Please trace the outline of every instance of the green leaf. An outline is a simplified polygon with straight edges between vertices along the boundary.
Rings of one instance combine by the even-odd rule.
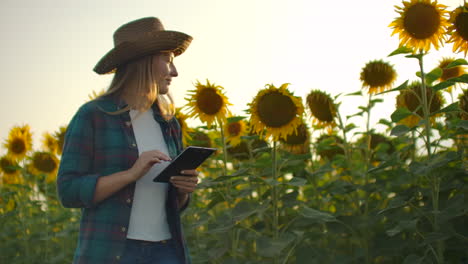
[[[457,112],[461,111],[460,110],[458,106],[458,102],[455,102],[444,108],[440,110],[434,112],[429,116],[432,116],[441,113]]]
[[[232,216],[234,221],[241,221],[253,214],[263,211],[268,208],[268,203],[262,204],[264,205],[259,205],[258,203],[254,203],[243,200],[243,201],[239,202],[232,211]]]
[[[313,221],[315,221],[319,223],[332,222],[337,222],[336,217],[328,213],[319,211],[305,206],[300,209],[300,214],[309,219]]]
[[[419,264],[423,263],[424,257],[420,257],[414,254],[410,254],[412,255],[408,255],[404,260],[403,264]]]
[[[231,117],[227,118],[227,122],[229,123],[236,122],[240,121],[246,118],[245,116],[234,116],[236,117]]]
[[[458,66],[464,65],[468,65],[468,62],[464,59],[457,59],[447,65],[445,68],[446,69]]]
[[[391,119],[393,122],[397,122],[413,114],[412,113],[412,112],[408,110],[408,109],[404,107],[399,107],[401,108],[397,108],[391,115]]]
[[[410,54],[412,55],[407,55],[404,57],[409,58],[415,58],[419,60],[423,57],[423,54]]]
[[[460,120],[456,126],[457,128],[461,128],[465,130],[468,130],[468,120]]]
[[[380,93],[377,93],[377,95],[388,93],[390,92],[402,90],[407,88],[409,80],[408,82],[408,80],[406,81],[397,87],[390,90],[385,91]]]
[[[425,75],[426,80],[428,84],[432,84],[433,82],[441,77],[443,73],[443,70],[440,68],[438,67],[433,70]]]
[[[386,231],[387,235],[391,236],[391,237],[396,235],[404,231],[411,231],[416,230],[416,226],[418,221],[418,219],[413,219],[415,220],[407,220],[399,221],[398,225],[391,229]]]
[[[307,181],[307,180],[303,178],[294,177],[288,182],[284,184],[298,187],[306,185]]]
[[[407,204],[407,201],[401,197],[399,196],[397,197],[396,197],[391,200],[386,208],[378,212],[378,214],[381,214],[389,210],[403,207],[404,206]]]
[[[400,136],[405,134],[409,132],[411,129],[405,125],[401,124],[396,126],[391,130],[391,135],[396,136]]]
[[[347,94],[344,96],[362,96],[362,91],[357,91],[357,92]]]
[[[413,49],[409,48],[405,46],[401,46],[403,47],[400,47],[388,55],[388,57],[396,55],[401,54],[413,53]]]
[[[425,237],[424,242],[427,244],[431,244],[435,242],[445,240],[451,237],[451,235],[447,233],[444,233],[434,232],[429,234]]]
[[[257,240],[258,251],[259,255],[266,257],[270,257],[281,256],[281,251],[284,249],[291,243],[295,240],[295,235],[294,235],[290,233],[287,233],[282,236],[276,239],[269,237],[263,236],[258,239]]]
[[[455,83],[456,82],[448,81],[444,81],[442,82],[441,82],[433,86],[432,89],[434,91],[438,91],[449,87],[454,85]]]
[[[358,127],[353,123],[350,123],[352,124],[348,124],[345,128],[344,131],[347,132],[348,132]]]

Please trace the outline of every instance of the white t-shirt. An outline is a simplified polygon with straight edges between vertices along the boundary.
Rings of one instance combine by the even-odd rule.
[[[154,177],[161,172],[161,170],[169,164],[169,162],[164,162],[156,164],[142,177],[136,183],[133,205],[132,205],[127,238],[148,241],[157,241],[166,240],[171,238],[166,216],[165,206],[167,198],[168,183],[159,183],[153,182]],[[134,110],[130,110],[130,115],[137,145],[139,154],[151,150],[158,150],[168,155],[168,150],[159,124],[154,118],[152,108],[144,113]]]

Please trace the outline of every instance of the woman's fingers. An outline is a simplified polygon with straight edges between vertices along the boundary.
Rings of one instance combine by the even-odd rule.
[[[189,175],[193,175],[195,176],[175,176],[171,177],[170,181],[180,192],[189,193],[193,192],[196,188],[198,183],[198,178],[194,175],[198,174],[195,170],[191,170],[188,174]]]

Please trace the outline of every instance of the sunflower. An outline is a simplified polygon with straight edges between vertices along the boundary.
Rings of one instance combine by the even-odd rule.
[[[339,146],[343,143],[343,140],[339,137],[335,135],[326,135],[326,134],[321,136],[315,141],[317,154],[323,159],[333,160],[333,158],[337,155],[344,155],[344,151],[342,147]]]
[[[45,174],[46,176],[46,183],[50,183],[54,181],[56,177],[59,162],[57,158],[53,153],[47,152],[34,152],[31,158],[32,162],[31,165],[31,169],[33,173],[38,174]]]
[[[189,131],[190,140],[189,138],[188,144],[191,145],[204,147],[208,147],[208,148],[212,147],[212,143],[211,139],[208,134],[207,134],[200,130],[194,130],[190,132]]]
[[[363,87],[368,88],[368,94],[374,94],[382,92],[391,88],[396,79],[397,75],[392,65],[388,63],[381,60],[369,61],[362,70],[360,76],[360,80],[362,81]]]
[[[223,90],[224,88],[218,85],[211,83],[207,79],[207,84],[201,84],[198,80],[196,84],[195,83],[196,90],[189,91],[190,98],[185,98],[188,102],[187,106],[189,109],[188,117],[199,117],[201,121],[207,123],[208,129],[212,123],[216,121],[220,124],[224,124],[225,122],[226,116],[230,114],[230,112],[226,106],[231,105],[228,101],[227,97],[224,95]]]
[[[247,135],[246,134],[248,130],[247,123],[239,117],[232,117],[227,119],[224,129],[227,140],[227,142],[232,146],[237,146],[241,141],[241,136]]]
[[[277,88],[273,85],[266,85],[265,89],[260,90],[252,102],[248,104],[250,107],[249,111],[251,114],[250,122],[252,126],[252,133],[262,134],[265,128],[266,130],[266,138],[273,137],[273,140],[277,140],[281,138],[285,138],[296,131],[297,127],[301,124],[301,120],[304,110],[302,103],[300,98],[294,96],[287,88],[289,84],[286,83]]]
[[[234,158],[238,160],[245,160],[249,159],[249,157],[253,156],[256,154],[261,153],[260,149],[264,149],[268,147],[268,146],[267,142],[261,139],[257,138],[256,138],[252,140],[247,141],[249,140],[242,139],[238,145],[234,146],[228,146],[227,151],[228,154]],[[249,146],[250,143],[250,148]]]
[[[66,126],[62,126],[60,127],[59,127],[58,131],[54,133],[54,136],[56,140],[58,145],[57,154],[61,155],[62,154],[62,150],[64,145],[64,141],[67,128]]]
[[[21,159],[25,157],[28,151],[32,150],[32,135],[30,129],[28,125],[22,126],[16,126],[11,129],[9,135],[8,140],[4,143],[4,147],[8,149],[8,154],[14,159]]]
[[[22,182],[21,180],[19,166],[17,162],[9,156],[5,155],[0,158],[0,170],[2,173],[2,180],[4,184],[18,184]]]
[[[58,142],[56,138],[51,134],[47,132],[46,131],[43,135],[42,144],[43,149],[48,152],[50,152],[56,154],[58,150]]]
[[[420,119],[424,116],[422,106],[422,101],[419,99],[422,98],[422,88],[421,83],[416,81],[411,84],[407,89],[401,90],[399,95],[396,98],[396,107],[399,108],[404,107],[414,113],[398,122],[408,126],[413,127],[417,125]],[[444,100],[440,92],[438,90],[435,94],[430,87],[426,87],[426,93],[427,101],[429,105],[429,114],[437,111],[441,109],[442,105],[444,104]],[[434,120],[435,116],[430,119]]]
[[[441,82],[446,81],[452,78],[458,77],[464,74],[465,74],[465,67],[462,65],[457,66],[449,68],[447,68],[448,65],[454,61],[455,61],[455,58],[451,57],[449,58],[442,58],[442,59],[439,63],[438,68],[442,68],[442,74],[440,78],[438,80]],[[451,86],[446,90],[450,93],[452,90],[452,86]]]
[[[308,129],[304,122],[298,126],[298,127],[296,132],[287,136],[285,139],[280,140],[283,144],[284,149],[294,154],[305,154],[310,152],[310,134]]]
[[[181,129],[182,135],[183,144],[186,145],[190,139],[190,134],[189,134],[192,130],[188,125],[186,121],[188,118],[188,116],[186,114],[182,113],[181,108],[177,108],[175,113],[175,117],[177,120],[179,124]]]
[[[453,11],[451,13],[449,20],[450,25],[448,28],[447,33],[450,37],[447,43],[453,43],[453,52],[464,52],[465,58],[468,50],[468,3],[466,3],[462,6],[460,6]]]
[[[403,1],[404,8],[396,6],[396,12],[401,15],[388,26],[394,28],[392,35],[399,33],[400,46],[405,46],[419,50],[429,51],[432,44],[436,50],[443,45],[445,31],[449,24],[447,18],[448,12],[445,10],[446,6],[437,3],[437,1],[425,0],[413,0],[409,1]]]
[[[331,97],[327,93],[317,90],[312,90],[307,96],[306,100],[311,114],[313,124],[317,124],[320,127],[333,127],[337,124],[335,124],[336,111],[336,107]]]
[[[468,120],[468,89],[464,89],[462,94],[459,95],[459,102],[460,114],[460,118],[464,120]]]

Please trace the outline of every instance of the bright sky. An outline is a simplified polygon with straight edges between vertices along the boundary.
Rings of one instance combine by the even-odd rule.
[[[91,71],[98,60],[113,47],[112,34],[122,24],[135,19],[147,16],[159,17],[167,29],[181,31],[193,36],[194,40],[186,53],[175,60],[180,76],[173,81],[171,88],[178,107],[184,105],[187,91],[193,89],[193,83],[207,79],[225,87],[226,95],[234,106],[230,109],[240,116],[260,89],[271,82],[277,86],[288,82],[295,95],[304,97],[313,89],[320,89],[332,95],[355,92],[361,88],[360,71],[369,60],[382,59],[393,64],[399,75],[396,86],[408,79],[416,80],[414,73],[418,70],[417,61],[399,56],[387,58],[388,54],[398,47],[398,36],[390,36],[392,30],[388,26],[397,15],[394,5],[401,5],[401,1],[391,0],[280,0],[133,0],[81,0],[77,1],[49,0],[1,0],[0,5],[0,28],[2,35],[0,43],[0,85],[1,93],[0,116],[0,139],[3,144],[12,125],[30,124],[36,143],[44,131],[55,132],[59,126],[67,124],[80,105],[87,101],[90,93],[107,88],[111,75],[100,76]],[[379,119],[390,115],[394,109],[396,92],[385,96],[385,103],[379,104],[373,112],[373,125]],[[434,68],[442,56],[464,57],[451,53],[451,44],[438,51],[432,51],[427,58],[426,69]],[[344,116],[355,113],[364,100],[358,97],[345,97],[341,110]],[[463,3],[463,0],[439,0],[451,10]],[[354,118],[355,123],[363,122],[364,118]],[[192,121],[191,125],[199,125],[197,121]]]

